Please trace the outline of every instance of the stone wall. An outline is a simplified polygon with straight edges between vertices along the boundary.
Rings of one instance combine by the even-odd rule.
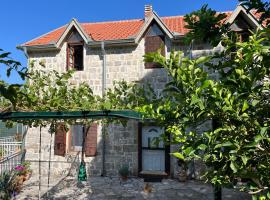
[[[138,123],[130,119],[125,127],[120,124],[112,124],[108,126],[106,135],[105,136],[105,175],[112,176],[117,176],[121,166],[128,165],[130,170],[131,175],[136,176],[138,168],[138,147],[137,143],[138,137]],[[68,149],[65,157],[54,155],[54,134],[50,135],[47,128],[42,128],[41,133],[41,174],[47,176],[49,169],[49,160],[51,167],[50,172],[52,176],[58,176],[71,174],[72,175],[77,176],[77,172],[81,161],[81,152],[73,152]],[[39,128],[30,128],[26,134],[25,143],[25,147],[27,151],[25,159],[31,162],[31,167],[35,176],[39,171],[39,146],[40,142],[39,133]],[[101,126],[98,127],[97,150],[97,155],[93,157],[86,157],[85,159],[88,175],[99,176],[102,174],[102,141]],[[50,156],[50,148],[51,150],[51,159]]]
[[[151,82],[155,88],[162,88],[161,83],[165,84],[167,80],[161,76],[166,76],[163,69],[144,69],[143,57],[144,53],[144,39],[142,39],[139,45],[118,47],[105,47],[106,51],[106,65],[107,71],[106,76],[107,88],[112,87],[114,81],[125,80],[129,82],[136,81],[141,81],[143,77],[149,76],[147,82]],[[130,119],[126,127],[114,124],[109,126],[105,144],[105,169],[106,175],[112,176],[116,176],[120,167],[125,164],[129,165],[131,175],[137,176],[138,170],[138,123]],[[102,58],[101,48],[85,46],[84,53],[84,71],[76,71],[71,79],[71,84],[76,85],[80,83],[85,82],[89,84],[93,90],[94,94],[101,95],[102,83]],[[30,61],[35,60],[35,69],[52,70],[56,70],[59,72],[66,72],[66,43],[64,43],[60,51],[29,52]],[[71,173],[76,174],[76,169],[78,169],[81,155],[77,155],[73,152],[69,152],[65,157],[55,156],[53,148],[54,144],[54,136],[52,136],[51,163],[52,175],[58,175]],[[38,164],[39,130],[35,128],[30,128],[26,138],[26,159],[32,162],[34,173],[38,173]],[[102,171],[102,141],[101,126],[99,126],[98,135],[98,140],[97,155],[94,157],[86,158],[86,163],[88,167],[88,171],[89,175],[101,175]],[[49,147],[50,135],[47,128],[42,130],[42,174],[48,174]],[[39,65],[40,60],[45,64],[45,69]]]
[[[143,60],[144,50],[144,39],[141,39],[138,45],[131,46],[105,47],[106,52],[107,68],[106,76],[107,88],[113,86],[113,82],[123,80],[130,82],[134,81],[142,83],[151,83],[158,96],[170,78],[167,74],[166,69],[161,68],[155,69],[145,69]],[[106,136],[105,161],[105,166],[106,174],[112,176],[116,176],[121,165],[128,164],[132,175],[137,175],[138,171],[138,129],[137,122],[130,120],[126,127],[119,125],[110,125]],[[71,80],[71,84],[76,85],[83,82],[88,83],[93,90],[94,94],[101,95],[102,85],[102,66],[103,60],[101,48],[95,47],[84,46],[84,70],[75,72]],[[66,43],[64,43],[60,51],[43,51],[29,53],[30,61],[36,60],[35,69],[52,70],[56,70],[59,72],[66,72]],[[53,175],[58,175],[71,173],[76,174],[80,161],[80,156],[73,152],[69,152],[65,157],[55,156],[53,148],[54,144],[54,136],[52,136],[51,167]],[[26,148],[27,150],[26,159],[32,162],[32,166],[36,174],[38,170],[39,130],[35,128],[30,128],[26,138]],[[98,134],[98,140],[97,155],[86,159],[89,175],[101,175],[102,171],[102,143],[101,128],[99,125]],[[49,147],[50,135],[45,127],[42,131],[42,158],[42,174],[48,174]],[[173,49],[177,51],[180,50],[185,52],[189,48],[180,43],[173,43],[167,38],[165,39],[166,47],[166,56],[169,56],[169,52]],[[195,45],[194,49],[200,49],[193,52],[197,55],[208,53],[210,46]],[[176,177],[177,174],[176,159],[171,157],[171,174]],[[45,65],[44,69],[38,64],[41,60]],[[176,151],[175,147],[171,146],[171,152]]]

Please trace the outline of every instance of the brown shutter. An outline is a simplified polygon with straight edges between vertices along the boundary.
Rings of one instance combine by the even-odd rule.
[[[165,40],[164,36],[160,35],[161,36],[146,36],[145,39],[145,53],[155,52],[159,49],[162,48],[161,51],[161,55],[165,56],[165,53],[164,38]],[[145,68],[158,68],[163,67],[155,63],[145,63]]]
[[[97,127],[98,127],[96,123],[93,123],[90,127],[87,133],[85,141],[85,155],[86,157],[95,156],[97,151]]]
[[[67,70],[69,70],[73,68],[74,66],[74,47],[72,45],[68,44],[67,45],[67,55],[66,53],[67,59],[67,67],[66,65]]]
[[[55,155],[64,156],[65,156],[66,150],[66,132],[64,124],[59,124],[57,127],[57,129],[55,134],[55,138],[54,153]]]

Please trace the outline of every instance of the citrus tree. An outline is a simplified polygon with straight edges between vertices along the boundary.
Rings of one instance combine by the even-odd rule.
[[[270,40],[266,31],[261,31],[250,36],[248,42],[236,42],[227,37],[223,38],[224,51],[211,56],[194,59],[184,58],[182,52],[173,52],[168,59],[157,53],[146,54],[145,59],[149,62],[156,62],[165,67],[172,78],[171,82],[167,84],[160,104],[153,104],[142,106],[141,111],[156,119],[166,127],[166,133],[171,135],[172,143],[181,144],[178,152],[173,153],[176,157],[183,160],[202,159],[208,167],[205,179],[215,185],[236,185],[241,179],[246,181],[246,185],[240,188],[254,195],[254,199],[258,198],[263,199],[270,198],[270,168],[269,164],[270,154],[270,134],[269,127],[270,123],[269,80],[270,53],[268,44]],[[208,121],[213,121],[212,129],[201,131],[196,128]],[[216,71],[214,76],[209,73],[209,69]]]

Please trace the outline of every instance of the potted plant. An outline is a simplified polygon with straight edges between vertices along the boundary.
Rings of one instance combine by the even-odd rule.
[[[20,164],[21,165],[18,165],[14,168],[15,172],[15,173],[17,176],[18,181],[20,178],[23,182],[24,181],[27,179],[25,178],[26,174],[25,167],[24,166]]]
[[[187,172],[188,166],[185,160],[181,159],[178,159],[178,165],[180,168],[179,172],[178,173],[178,179],[180,182],[184,182],[187,181]]]
[[[21,190],[22,189],[23,181],[24,181],[22,177],[21,179],[21,176],[15,176],[14,180],[12,182],[12,187],[14,191],[14,193],[18,194]]]
[[[119,173],[123,181],[124,179],[124,181],[127,180],[129,173],[129,169],[127,165],[123,165],[119,170]]]
[[[29,179],[31,177],[32,171],[30,168],[30,163],[28,162],[24,162],[21,164],[16,166],[15,168],[15,172],[17,176],[25,181]]]
[[[31,163],[30,165],[30,162],[23,162],[22,164],[24,167],[24,172],[26,180],[29,180],[32,175],[32,171],[30,167]]]

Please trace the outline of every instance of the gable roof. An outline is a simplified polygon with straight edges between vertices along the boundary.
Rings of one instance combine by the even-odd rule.
[[[74,26],[82,36],[86,43],[90,44],[94,44],[103,41],[109,41],[113,43],[117,43],[128,42],[136,43],[142,36],[145,31],[154,20],[170,38],[175,38],[180,37],[186,34],[189,30],[185,26],[184,16],[159,17],[154,11],[153,13],[147,20],[143,19],[139,19],[119,21],[100,22],[92,23],[80,23],[74,19],[68,24],[63,26],[48,33],[21,45],[18,47],[34,47],[38,48],[49,47],[59,47],[61,43],[69,32]],[[235,11],[223,12],[228,16],[224,22],[233,22],[240,12],[243,12],[250,19],[256,26],[261,27],[258,22],[259,14],[255,14],[255,12],[246,12],[246,10],[243,6],[239,5]]]
[[[252,10],[248,12],[246,8],[240,5],[241,6],[237,6],[237,8],[235,10],[227,20],[228,23],[233,23],[235,19],[236,19],[238,15],[239,17],[239,14],[243,13],[246,19],[247,20],[254,26],[259,28],[262,29],[262,25],[258,22],[258,18],[259,19],[261,14],[256,12],[255,10]],[[263,22],[263,27],[265,24],[265,22]]]

